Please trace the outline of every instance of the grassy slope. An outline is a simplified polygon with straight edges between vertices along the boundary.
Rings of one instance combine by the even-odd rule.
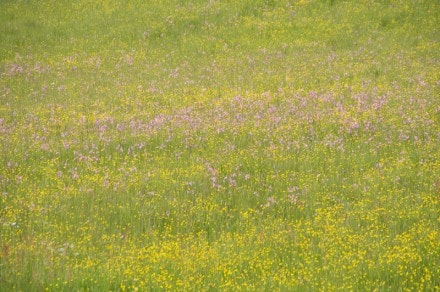
[[[35,1],[3,1],[0,5],[0,135],[0,201],[0,290],[14,288],[29,290],[45,288],[115,290],[127,288],[196,289],[351,289],[439,289],[440,272],[439,220],[440,162],[439,40],[438,36],[439,6],[437,1],[219,1],[126,1],[61,1],[42,3]]]

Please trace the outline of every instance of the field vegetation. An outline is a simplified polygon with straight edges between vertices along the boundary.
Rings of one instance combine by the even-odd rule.
[[[264,0],[68,1],[6,1],[0,1],[0,290],[45,291],[143,291],[148,290],[207,291],[292,291],[323,290],[432,291],[440,289],[440,4],[437,0],[415,1]]]

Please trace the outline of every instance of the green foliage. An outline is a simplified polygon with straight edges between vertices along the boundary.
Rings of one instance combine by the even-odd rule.
[[[0,251],[0,290],[296,290],[440,290],[440,216],[440,111],[438,62],[440,49],[438,28],[440,7],[437,1],[195,1],[1,1],[0,6]]]

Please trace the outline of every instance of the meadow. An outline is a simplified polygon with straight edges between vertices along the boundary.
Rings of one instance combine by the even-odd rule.
[[[364,0],[354,1],[326,0],[204,0],[4,1],[0,1],[0,291],[434,291],[440,291],[440,2],[436,0]]]

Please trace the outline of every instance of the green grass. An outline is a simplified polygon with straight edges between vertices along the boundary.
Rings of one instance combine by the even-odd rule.
[[[440,111],[439,40],[440,6],[438,1],[100,1],[0,1],[0,291],[211,290],[294,290],[412,290],[431,291],[440,289]]]

